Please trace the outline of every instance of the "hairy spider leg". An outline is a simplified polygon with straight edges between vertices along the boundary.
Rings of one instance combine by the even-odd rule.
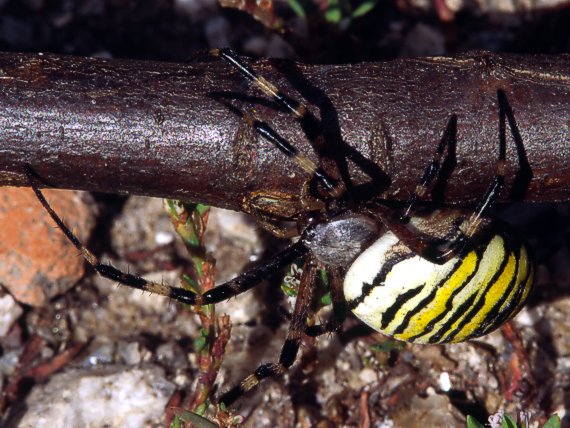
[[[288,265],[308,252],[307,248],[300,242],[293,244],[266,262],[256,266],[233,279],[210,290],[200,295],[186,289],[148,280],[132,274],[123,272],[108,264],[104,264],[91,252],[86,248],[55,212],[49,204],[39,188],[37,175],[30,165],[25,165],[24,170],[32,188],[41,204],[68,239],[77,249],[84,258],[101,276],[129,287],[168,297],[179,302],[192,305],[203,305],[217,303],[228,299],[249,290],[269,275]]]
[[[505,119],[510,109],[506,100],[506,95],[503,90],[498,90],[497,94],[498,100],[499,124],[499,156],[495,164],[495,177],[489,185],[485,193],[478,203],[476,208],[470,217],[464,230],[459,229],[458,241],[470,239],[476,234],[480,226],[481,218],[492,204],[497,200],[501,192],[504,187],[506,170],[506,132]],[[509,125],[514,137],[515,127],[509,118]],[[521,161],[519,156],[519,162]]]
[[[284,138],[280,135],[265,122],[261,121],[242,111],[228,103],[224,103],[231,111],[244,120],[246,124],[252,128],[263,138],[272,144],[288,157],[290,158],[304,171],[320,180],[329,193],[332,195],[336,188],[335,180],[330,177],[319,167]]]
[[[317,267],[311,257],[308,257],[304,264],[297,297],[286,339],[281,351],[278,362],[265,364],[260,365],[252,374],[248,376],[237,385],[222,395],[218,401],[219,404],[229,406],[245,393],[257,386],[263,379],[283,375],[294,363],[302,341],[303,335],[306,329],[306,321],[311,312],[311,305],[315,289],[314,284],[316,279]]]
[[[449,146],[455,139],[457,128],[457,115],[452,115],[442,137],[432,160],[428,165],[420,181],[413,194],[408,201],[407,205],[400,217],[400,221],[404,223],[409,221],[414,208],[417,202],[424,197],[432,180],[439,172],[445,148]],[[506,149],[506,120],[508,120],[511,132],[515,141],[523,141],[517,128],[513,112],[509,104],[504,90],[500,89],[497,92],[498,98],[499,120],[499,158],[495,165],[496,172],[495,179],[489,187],[493,187],[496,181],[500,181],[500,186],[504,185]],[[485,198],[483,198],[478,205],[478,209],[482,209],[479,218],[490,203],[484,206]]]
[[[496,163],[495,168],[496,172],[493,180],[471,216],[464,231],[459,230],[464,236],[457,239],[468,239],[474,236],[477,232],[480,225],[481,218],[487,210],[498,198],[504,186],[506,170],[506,122],[508,121],[510,130],[514,140],[522,142],[522,138],[518,130],[512,109],[509,104],[505,93],[503,89],[497,90],[499,118],[499,157]],[[525,159],[525,154],[517,148],[521,168],[526,167],[525,162],[529,162]]]
[[[400,215],[399,221],[403,223],[409,222],[413,210],[418,201],[424,197],[433,179],[439,172],[445,149],[447,147],[454,141],[457,127],[457,117],[454,113],[450,118],[438,146],[433,158],[426,168],[421,179],[414,192],[408,201],[407,206]]]
[[[220,49],[212,49],[210,52],[212,56],[220,57],[233,66],[249,81],[256,85],[264,94],[273,99],[279,104],[288,110],[298,119],[304,119],[308,110],[302,103],[289,97],[282,92],[273,84],[261,76],[245,63],[239,59],[239,57],[231,48],[224,48]]]
[[[425,195],[427,187],[439,170],[439,166],[441,159],[442,147],[452,141],[453,136],[450,131],[457,129],[453,126],[453,115],[448,124],[433,160],[429,164],[416,190],[410,199],[406,208],[400,218],[395,220],[391,210],[385,207],[377,207],[378,215],[384,223],[389,225],[390,229],[411,249],[422,257],[435,263],[442,264],[454,257],[464,249],[466,245],[479,231],[482,218],[491,205],[497,200],[504,186],[506,163],[506,118],[514,138],[520,137],[516,128],[512,111],[507,101],[505,92],[498,89],[499,135],[499,156],[495,163],[495,176],[478,202],[475,209],[466,222],[457,228],[455,232],[455,237],[442,243],[407,227],[406,221],[409,219],[417,200]],[[519,163],[524,163],[523,154],[519,153]]]
[[[212,49],[210,52],[213,56],[220,57],[238,70],[247,80],[251,82],[267,96],[274,100],[277,104],[289,111],[301,124],[307,132],[312,131],[306,135],[320,154],[319,159],[325,158],[330,160],[329,164],[334,168],[334,186],[331,190],[330,185],[326,185],[328,192],[334,197],[339,197],[344,194],[350,196],[349,185],[341,173],[337,161],[327,146],[322,127],[319,122],[306,106],[302,103],[286,95],[273,84],[253,70],[250,66],[243,62],[235,52],[228,48],[221,49]],[[329,180],[333,179],[329,175]]]

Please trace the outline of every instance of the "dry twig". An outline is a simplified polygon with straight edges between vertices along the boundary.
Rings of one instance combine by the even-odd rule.
[[[262,140],[220,101],[220,97],[270,123],[279,132],[316,160],[297,122],[252,90],[232,68],[216,60],[180,64],[4,53],[0,57],[0,185],[28,185],[22,172],[22,163],[29,162],[47,184],[55,187],[170,197],[234,209],[245,209],[243,200],[259,194],[289,195],[296,205],[305,178],[280,152]],[[444,190],[447,202],[470,202],[477,198],[489,182],[497,154],[499,128],[497,91],[504,90],[514,115],[533,175],[520,199],[535,201],[569,200],[570,191],[570,56],[513,56],[480,52],[454,58],[406,59],[383,63],[366,63],[338,66],[314,66],[263,60],[253,66],[280,85],[287,93],[304,98],[317,116],[321,116],[328,139],[347,159],[356,183],[369,182],[371,174],[386,198],[405,199],[413,188],[452,114],[457,115],[456,165]],[[518,163],[513,143],[509,141],[508,176],[514,176]]]

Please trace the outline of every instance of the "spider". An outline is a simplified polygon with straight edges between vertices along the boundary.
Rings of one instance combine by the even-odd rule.
[[[458,342],[487,334],[515,315],[524,303],[532,288],[535,269],[531,252],[525,243],[504,224],[486,214],[504,187],[506,155],[505,120],[509,123],[514,136],[516,124],[504,91],[498,90],[499,123],[499,151],[494,177],[474,210],[445,208],[420,208],[419,204],[438,175],[445,151],[455,138],[457,117],[452,115],[433,156],[412,195],[402,209],[391,207],[384,200],[357,197],[349,179],[342,173],[337,156],[330,149],[322,132],[314,132],[307,136],[319,154],[319,164],[315,163],[301,153],[267,124],[232,106],[227,105],[261,136],[295,162],[308,175],[301,199],[305,209],[296,219],[297,241],[271,259],[200,295],[185,289],[150,281],[104,264],[82,244],[51,207],[39,189],[39,178],[29,164],[24,168],[33,189],[42,205],[89,264],[102,276],[130,287],[162,295],[186,304],[201,305],[218,303],[251,289],[265,277],[304,257],[304,262],[297,297],[287,335],[277,362],[260,365],[254,372],[219,398],[217,403],[229,406],[264,379],[284,374],[294,364],[304,335],[316,336],[339,330],[348,310],[375,330],[403,341],[430,344]],[[304,129],[322,129],[317,119],[304,104],[289,97],[256,72],[229,49],[218,49],[211,53],[229,63],[257,88],[281,107],[293,115]],[[333,311],[330,319],[325,324],[308,326],[307,319],[311,314],[316,279],[320,268],[325,268],[329,274]],[[279,228],[278,219],[259,208],[257,217],[263,226],[280,236],[292,235],[291,230]]]

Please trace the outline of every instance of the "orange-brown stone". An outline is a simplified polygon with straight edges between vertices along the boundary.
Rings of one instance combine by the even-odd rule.
[[[84,273],[84,260],[56,226],[39,202],[31,189],[6,187],[0,189],[0,283],[20,302],[35,306],[43,306],[53,297],[66,291],[76,283]],[[54,209],[84,242],[93,225],[93,216],[86,203],[82,201],[77,192],[57,190],[44,190],[45,196]]]

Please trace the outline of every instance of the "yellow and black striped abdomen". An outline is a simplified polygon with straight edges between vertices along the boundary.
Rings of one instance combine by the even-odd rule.
[[[532,287],[534,275],[534,266],[530,253],[523,243],[512,243],[508,234],[495,234],[486,243],[441,265],[432,263],[408,250],[392,232],[387,232],[357,258],[348,271],[344,283],[344,292],[349,306],[356,316],[376,330],[400,340],[418,343],[441,343],[458,342],[489,333],[516,314],[524,303]]]

